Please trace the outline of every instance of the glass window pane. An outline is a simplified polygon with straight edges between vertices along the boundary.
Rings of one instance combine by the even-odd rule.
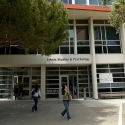
[[[13,67],[0,67],[0,72],[6,71],[10,72],[13,71]]]
[[[121,47],[119,46],[108,46],[108,53],[121,53]]]
[[[88,20],[76,20],[76,24],[88,24]]]
[[[93,5],[98,5],[98,4],[97,0],[89,0],[89,3]]]
[[[102,40],[106,40],[104,27],[102,26],[101,28]]]
[[[69,22],[68,20],[69,24],[73,24],[73,20],[69,20]]]
[[[86,0],[75,0],[75,4],[86,4]]]
[[[88,46],[89,45],[89,41],[83,41],[85,42],[81,41],[82,42],[78,41],[77,44],[78,45],[83,45]]]
[[[100,68],[108,68],[108,65],[106,64],[101,64],[103,65],[98,65],[95,67]]]
[[[103,53],[107,53],[107,47],[105,46],[103,46]]]
[[[59,70],[59,67],[46,67],[46,70]]]
[[[104,20],[93,20],[93,24],[104,24]]]
[[[90,54],[90,47],[77,47],[77,53],[80,54]]]
[[[104,27],[106,28],[106,32],[107,40],[119,40],[119,34],[116,34],[116,32],[115,28],[111,27]]]
[[[110,88],[104,88],[102,89],[98,89],[98,93],[99,92],[105,93],[104,92],[110,93],[111,92]]]
[[[74,47],[70,47],[70,54],[74,54]]]
[[[68,0],[60,0],[64,3],[68,3]]]
[[[88,27],[81,26],[77,26],[76,28],[77,32],[77,40],[89,40],[88,29]]]
[[[112,68],[123,68],[124,67],[123,64],[109,64],[109,67]]]
[[[94,36],[95,40],[101,40],[101,36],[100,27],[94,27]]]
[[[107,41],[107,45],[120,45],[120,41]]]
[[[60,70],[77,70],[77,67],[60,67]]]
[[[60,54],[69,54],[69,47],[60,47]]]
[[[102,50],[102,46],[95,46],[95,52],[96,54],[103,53]]]

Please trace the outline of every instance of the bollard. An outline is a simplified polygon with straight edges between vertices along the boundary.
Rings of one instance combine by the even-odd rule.
[[[86,88],[83,89],[84,96],[84,100],[86,100]]]

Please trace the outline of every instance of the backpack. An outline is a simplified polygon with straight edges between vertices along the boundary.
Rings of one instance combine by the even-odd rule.
[[[33,90],[31,94],[32,98],[33,98],[34,93],[35,95],[35,90]]]

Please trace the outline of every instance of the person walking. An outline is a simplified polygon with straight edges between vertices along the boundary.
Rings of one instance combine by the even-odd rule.
[[[15,101],[18,97],[18,93],[19,87],[18,89],[18,84],[16,83],[14,87],[14,91]]]
[[[67,85],[64,85],[62,88],[63,102],[63,103],[65,107],[64,111],[60,114],[64,117],[65,113],[67,114],[67,118],[70,122],[71,120],[71,118],[69,112],[69,97],[70,95],[71,97],[70,92],[67,86]]]
[[[35,87],[31,90],[33,91],[31,91],[34,102],[34,104],[32,108],[32,112],[34,112],[34,110],[37,111],[38,99],[38,97],[41,97],[40,90],[37,83],[36,85],[35,83]]]
[[[19,92],[18,99],[21,99],[23,96],[23,86],[22,82],[20,82],[19,87]]]

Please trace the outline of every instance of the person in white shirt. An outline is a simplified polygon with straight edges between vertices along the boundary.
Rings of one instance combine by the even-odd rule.
[[[37,111],[38,97],[41,97],[40,90],[37,83],[36,85],[35,83],[35,86],[32,90],[31,92],[33,97],[34,101],[35,104],[33,105],[32,110],[34,113],[34,110]]]

